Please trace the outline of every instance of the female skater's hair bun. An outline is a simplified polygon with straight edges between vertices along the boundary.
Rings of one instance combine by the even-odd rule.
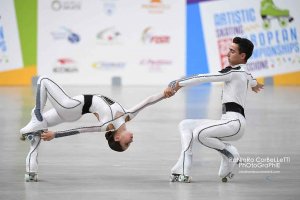
[[[119,152],[123,152],[124,150],[120,144],[120,142],[119,141],[115,141],[114,138],[114,134],[115,136],[116,131],[110,131],[105,133],[105,137],[108,142],[109,147],[113,150]]]
[[[109,141],[112,137],[113,139],[113,132],[111,131],[107,132],[105,134],[106,141],[107,139]]]

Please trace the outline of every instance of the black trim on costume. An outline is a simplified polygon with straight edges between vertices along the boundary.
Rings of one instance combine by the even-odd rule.
[[[73,135],[81,133],[77,130],[71,130],[69,131],[55,132],[55,138],[63,137]]]
[[[183,175],[185,175],[185,172],[184,174],[185,171],[184,172],[185,165],[185,153],[187,152],[191,145],[193,140],[193,134],[192,132],[192,137],[187,148],[184,152],[183,161]]]
[[[87,114],[85,113],[90,113],[90,112],[89,110],[92,104],[93,95],[83,95],[84,97],[84,104],[82,110],[82,115]]]
[[[240,120],[238,119],[234,119],[236,120],[231,120],[225,123],[219,124],[214,125],[206,127],[200,131],[199,132],[197,138],[200,143],[207,147],[213,149],[218,150],[220,150],[212,147],[210,147],[206,145],[202,142],[201,141],[199,137],[202,131],[206,130],[206,129],[214,127],[219,126],[225,125],[231,122],[238,121],[240,126],[239,127],[238,131],[232,135],[229,136],[217,137],[214,138],[220,139],[218,138],[230,137],[235,135],[239,133],[241,126]]]
[[[222,108],[222,113],[225,114],[227,112],[236,112],[242,114],[245,118],[244,109],[244,108],[240,105],[234,102],[226,102],[228,103],[223,103]]]
[[[38,120],[39,121],[43,121],[43,117],[41,113],[41,109],[40,96],[40,92],[41,86],[39,83],[37,86],[36,103],[36,105],[34,111],[34,113],[36,117]]]
[[[120,106],[123,111],[124,115],[126,112],[126,111],[120,103],[116,102],[114,103],[116,103]]]
[[[68,109],[72,109],[80,105],[81,103],[79,100],[71,98],[71,97],[67,95],[63,89],[56,83],[50,79],[48,78],[42,78],[40,81],[40,85],[44,79],[46,79],[50,81],[58,87],[64,94],[66,96],[70,99],[78,102],[78,105],[72,106],[74,107],[69,107],[69,108],[64,106],[59,103],[61,102],[59,102],[52,96],[50,92],[46,89],[46,93],[50,95],[54,101],[63,108]]]
[[[29,165],[28,170],[29,168],[29,172],[31,172],[30,167],[31,169],[30,165],[31,167],[30,161],[31,163],[31,157],[32,153],[36,150],[39,145],[41,141],[41,137],[39,137],[39,140],[37,144],[33,150],[29,153],[29,162],[28,160]],[[37,151],[36,162],[37,162],[38,153]]]
[[[116,102],[111,99],[105,96],[101,95],[102,99],[105,101],[106,101],[107,104],[111,105],[115,103]]]
[[[111,106],[113,104],[109,104],[113,102],[114,101],[110,101],[110,103],[106,100],[109,98],[105,97],[107,98],[103,98],[106,96],[101,95],[97,96],[100,97],[106,104],[109,108],[111,112],[111,116],[112,120],[111,121],[115,120],[114,119],[113,112]],[[102,127],[104,125],[103,123]]]
[[[231,137],[235,135],[240,131],[241,127],[241,123],[239,119],[236,120],[239,122],[239,126],[240,125],[238,130],[235,134],[227,136],[217,137],[215,137],[219,139],[222,138]],[[234,121],[236,121],[235,119]]]
[[[230,159],[234,159],[234,157],[229,151],[225,149],[221,150],[217,149],[217,151],[218,151],[224,155],[228,158]]]
[[[239,66],[234,68],[230,66],[227,66],[227,67],[219,71],[221,73],[226,73],[232,70],[238,70],[242,68]]]

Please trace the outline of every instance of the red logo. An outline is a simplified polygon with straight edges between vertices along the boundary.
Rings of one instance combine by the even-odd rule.
[[[69,73],[78,72],[78,68],[76,62],[73,60],[69,58],[59,58],[55,63],[53,68],[53,72],[56,73]]]
[[[142,33],[142,42],[146,44],[169,44],[170,42],[170,36],[165,34],[159,34],[155,33],[155,32],[152,27],[148,27],[144,29]]]

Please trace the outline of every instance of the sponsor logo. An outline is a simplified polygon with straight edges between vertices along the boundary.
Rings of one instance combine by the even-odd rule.
[[[121,42],[121,33],[113,27],[109,27],[109,28],[104,29],[97,33],[96,38],[98,43],[104,45],[120,44]]]
[[[2,25],[1,24],[0,22],[0,64],[8,63],[9,61],[7,54],[6,56],[7,48],[7,47],[4,36],[4,29]]]
[[[61,28],[58,29],[60,30],[51,33],[52,37],[56,40],[66,40],[71,43],[73,44],[78,43],[79,43],[80,39],[80,36],[76,33],[72,31],[72,30],[65,27],[61,27]]]
[[[81,9],[81,6],[82,2],[78,0],[54,0],[51,2],[51,6],[52,10],[57,11],[68,11],[66,10],[70,11],[79,10]]]
[[[54,73],[71,73],[78,72],[78,70],[77,65],[75,61],[69,58],[60,58],[59,60],[58,58],[54,65],[53,70]]]
[[[144,44],[169,44],[170,42],[170,36],[165,34],[160,34],[156,33],[152,27],[148,27],[144,29],[142,33],[141,39]]]
[[[162,71],[163,69],[163,67],[171,66],[173,62],[171,61],[173,60],[163,59],[152,59],[148,58],[150,59],[142,59],[139,63],[140,66],[144,66],[148,67],[149,71],[155,72]]]
[[[3,27],[0,23],[0,51],[2,52],[6,52],[7,50],[6,41],[5,43],[4,32]]]
[[[162,14],[166,11],[170,9],[170,5],[162,2],[164,1],[162,0],[148,0],[149,3],[143,4],[141,5],[142,9],[144,9],[148,11],[148,13],[153,14]]]
[[[116,9],[116,2],[119,0],[102,0],[102,7],[103,5],[102,9],[105,14],[109,16],[111,16],[115,13]]]
[[[94,62],[92,65],[93,68],[98,69],[110,70],[121,69],[125,68],[126,64],[126,62],[121,62],[123,61],[118,62],[106,61],[96,61],[98,62]]]

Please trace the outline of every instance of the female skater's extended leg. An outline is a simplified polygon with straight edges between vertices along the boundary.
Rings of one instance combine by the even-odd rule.
[[[31,119],[29,123],[25,127],[20,130],[20,133],[23,134],[32,132],[40,130],[46,130],[48,127],[47,121],[43,118],[43,111],[48,98],[51,103],[58,113],[62,116],[66,118],[71,118],[66,121],[71,121],[80,117],[81,117],[81,111],[83,103],[77,99],[74,99],[68,96],[62,88],[56,83],[52,80],[46,77],[40,77],[37,83],[36,104],[31,113]]]

